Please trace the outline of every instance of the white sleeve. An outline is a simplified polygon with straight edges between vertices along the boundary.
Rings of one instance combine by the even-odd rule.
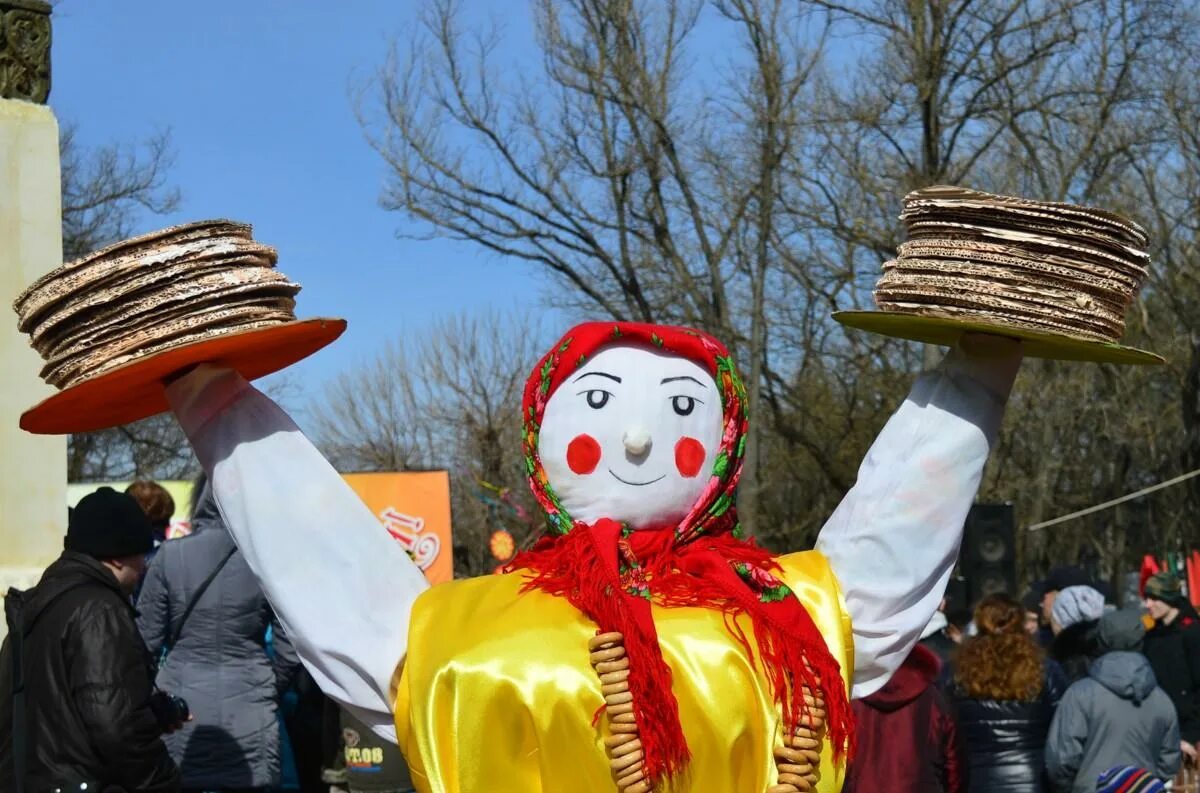
[[[280,408],[233,371],[204,365],[168,387],[168,398],[201,463],[209,473],[220,512],[307,669],[325,693],[349,709],[381,736],[394,742],[392,676],[405,655],[411,604],[429,586],[424,576],[366,506]]]
[[[1003,344],[997,357],[973,357],[954,349],[934,371],[919,376],[906,400],[888,422],[864,458],[856,482],[821,531],[816,548],[826,556],[840,584],[852,622],[855,660],[852,696],[862,698],[881,688],[909,653],[940,603],[959,551],[965,519],[980,484],[983,470],[1000,424],[1006,399],[1022,357],[1018,342],[988,341],[991,345]]]

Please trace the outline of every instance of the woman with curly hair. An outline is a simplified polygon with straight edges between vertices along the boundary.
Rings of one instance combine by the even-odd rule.
[[[971,789],[991,793],[1041,793],[1049,789],[1045,779],[1044,750],[1049,726],[1056,707],[1066,687],[1065,675],[1056,663],[1047,659],[1024,629],[1022,604],[1005,595],[990,595],[977,605],[974,618],[979,633],[961,645],[952,689],[958,710],[960,727],[967,745]]]

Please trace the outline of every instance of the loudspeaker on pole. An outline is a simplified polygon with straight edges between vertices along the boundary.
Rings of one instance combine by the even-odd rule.
[[[1016,597],[1016,531],[1013,504],[976,504],[971,507],[964,528],[964,537],[959,568],[966,585],[969,602],[972,607],[989,594],[1004,593]]]

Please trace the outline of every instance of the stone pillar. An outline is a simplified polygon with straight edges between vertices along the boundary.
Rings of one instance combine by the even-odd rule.
[[[22,588],[35,583],[42,569],[60,553],[66,522],[66,437],[29,435],[18,428],[19,414],[54,392],[37,377],[42,363],[24,335],[18,332],[11,305],[16,296],[38,277],[62,263],[60,172],[57,121],[45,103],[49,90],[50,6],[33,0],[0,0],[0,380],[0,594],[13,585]],[[5,623],[0,618],[0,635]]]

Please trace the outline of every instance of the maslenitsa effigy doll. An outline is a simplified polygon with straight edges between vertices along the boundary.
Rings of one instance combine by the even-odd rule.
[[[1020,357],[1019,342],[975,336],[986,356],[953,349],[937,369],[922,376],[872,447],[852,488],[820,534],[816,550],[775,557],[741,534],[734,507],[747,423],[743,388],[730,354],[718,340],[689,329],[608,322],[576,326],[538,363],[525,389],[525,452],[531,485],[549,520],[545,537],[515,560],[511,573],[427,587],[422,575],[286,415],[233,371],[201,366],[168,388],[172,405],[211,476],[222,512],[309,669],[325,691],[403,749],[421,791],[769,791],[838,790],[853,736],[848,699],[877,690],[906,656],[941,598]]]

